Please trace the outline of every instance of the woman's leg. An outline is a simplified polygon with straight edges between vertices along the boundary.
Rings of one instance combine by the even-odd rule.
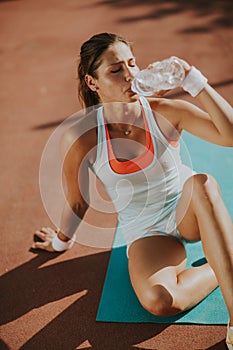
[[[205,174],[200,174],[194,176],[187,181],[184,186],[183,193],[177,208],[177,222],[181,221],[178,227],[179,231],[184,238],[194,240],[201,238],[205,254],[209,264],[213,270],[215,274],[222,292],[230,317],[230,325],[233,325],[233,224],[221,197],[218,185],[212,177]],[[181,219],[189,197],[192,192],[188,209],[184,217]]]
[[[191,268],[185,270],[186,260],[186,254],[183,244],[173,237],[159,236],[152,236],[139,239],[131,244],[129,251],[129,272],[132,285],[139,300],[144,308],[155,315],[162,316],[167,316],[176,314],[195,305],[210,293],[217,285],[216,277],[208,264],[198,267]]]

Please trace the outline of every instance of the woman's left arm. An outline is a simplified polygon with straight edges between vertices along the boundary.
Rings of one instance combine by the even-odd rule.
[[[210,117],[211,121],[214,125],[218,133],[216,141],[225,146],[233,146],[233,109],[229,103],[208,84],[207,84],[203,90],[195,97],[201,104]]]
[[[233,147],[233,110],[229,103],[210,86],[207,83],[203,90],[195,97],[201,104],[205,111],[190,103],[185,101],[177,100],[173,101],[173,106],[177,118],[179,131],[184,130],[209,142],[228,147]]]
[[[182,84],[183,89],[199,102],[203,108],[203,110],[195,105],[183,100],[173,100],[161,98],[157,98],[164,95],[164,91],[155,94],[156,99],[151,99],[150,101],[151,107],[167,117],[180,133],[184,130],[209,142],[228,147],[233,147],[233,109],[229,103],[207,83],[207,79],[195,67],[191,67],[187,62],[177,57],[172,56],[182,64],[186,76]]]
[[[184,114],[181,114],[179,125],[180,128],[188,131],[210,142],[225,146],[233,147],[233,110],[230,104],[207,83],[207,78],[203,76],[201,72],[194,67],[192,67],[185,61],[178,58],[184,69],[186,74],[186,78],[183,82],[182,86],[185,91],[198,100],[203,107],[205,112],[196,107],[187,107],[188,111],[188,115],[184,110]]]

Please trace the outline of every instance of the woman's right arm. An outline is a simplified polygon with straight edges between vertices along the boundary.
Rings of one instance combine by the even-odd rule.
[[[89,150],[89,146],[87,141],[87,137],[83,135],[77,140],[73,141],[73,137],[68,133],[62,138],[62,152],[64,155],[63,168],[63,172],[66,182],[67,193],[66,196],[67,201],[66,201],[61,218],[59,230],[54,230],[50,228],[43,228],[35,233],[43,242],[34,242],[31,248],[46,250],[51,252],[58,251],[63,251],[68,249],[73,245],[71,240],[74,235],[88,208],[89,198],[89,172],[88,174],[89,161],[87,155]]]

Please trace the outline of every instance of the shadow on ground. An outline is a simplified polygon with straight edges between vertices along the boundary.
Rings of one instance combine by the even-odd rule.
[[[1,323],[5,324],[25,315],[30,311],[52,302],[88,289],[88,293],[77,300],[62,312],[48,324],[24,344],[20,349],[48,349],[65,350],[74,349],[88,339],[93,349],[100,350],[106,349],[117,350],[121,350],[135,349],[133,345],[144,341],[149,338],[153,337],[167,327],[167,325],[162,325],[148,324],[144,327],[139,324],[107,323],[95,322],[105,276],[105,273],[109,258],[109,253],[101,253],[78,258],[43,267],[42,265],[54,258],[57,254],[50,254],[45,252],[41,252],[31,260],[2,276],[1,281],[3,300],[1,310]],[[1,349],[7,349],[7,345],[1,343]],[[38,311],[38,319],[40,318],[39,309]]]
[[[227,346],[226,345],[224,340],[218,343],[213,346],[210,347],[204,350],[228,350]]]
[[[97,1],[95,6],[108,6],[111,8],[122,8],[123,14],[119,22],[123,23],[134,22],[145,20],[159,20],[171,15],[182,14],[186,12],[192,13],[194,18],[203,18],[202,25],[191,26],[182,30],[181,33],[188,34],[199,34],[217,30],[219,28],[231,28],[233,25],[233,4],[232,0],[197,0],[193,1],[173,0],[144,0],[143,2],[140,0],[105,0],[101,1]],[[125,17],[123,13],[129,13],[131,8],[142,5],[148,8],[150,5],[150,10],[144,14],[143,9],[140,14]]]

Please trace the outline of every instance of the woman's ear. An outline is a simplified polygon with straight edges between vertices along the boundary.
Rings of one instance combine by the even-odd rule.
[[[98,89],[97,88],[96,79],[91,76],[92,75],[86,74],[85,77],[85,81],[88,87],[94,92]]]

